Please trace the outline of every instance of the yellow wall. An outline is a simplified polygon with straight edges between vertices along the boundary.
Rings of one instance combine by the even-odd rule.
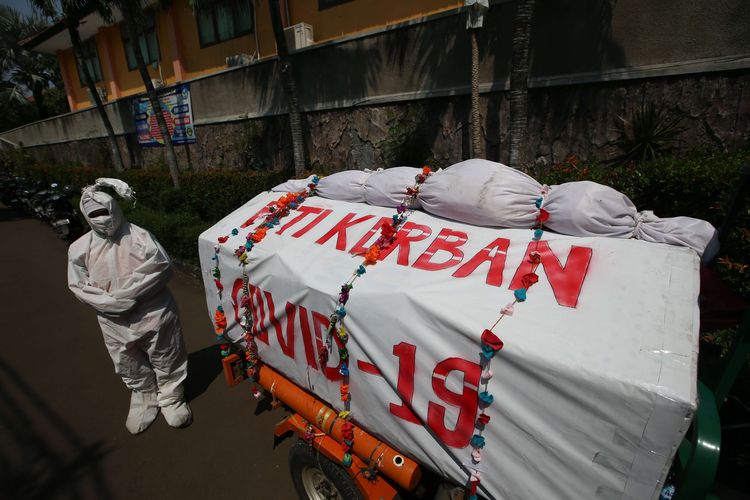
[[[128,70],[121,32],[119,26],[110,26],[99,29],[95,37],[103,81],[96,83],[97,87],[104,87],[107,92],[106,102],[119,98],[112,91],[111,81],[115,82],[119,91],[119,97],[130,95],[143,91],[144,86],[138,69]],[[162,14],[158,16],[158,36],[161,58],[161,75],[158,67],[154,69],[150,64],[147,68],[152,79],[163,79],[168,85],[175,82],[171,53],[172,48],[167,30],[166,16]],[[65,67],[70,79],[72,96],[77,108],[81,109],[92,106],[94,102],[89,99],[87,90],[82,84],[79,78],[72,49],[67,49],[60,54],[60,64]],[[110,56],[113,74],[111,75],[107,60]]]
[[[85,90],[82,86],[78,74],[72,49],[67,49],[58,53],[58,58],[62,71],[66,72],[68,76],[70,84],[68,88],[66,89],[78,109],[91,106],[92,104],[89,100]]]
[[[436,0],[356,0],[319,11],[317,0],[287,0],[290,24],[304,22],[313,26],[314,40],[319,42],[362,31],[376,28],[417,17],[462,6],[464,1]],[[276,51],[267,0],[254,0],[257,33],[240,37],[203,48],[200,47],[196,18],[186,0],[176,0],[172,2],[177,47],[184,71],[184,79],[191,79],[226,69],[226,56],[255,53],[257,36],[260,58],[272,56]],[[128,70],[119,26],[102,27],[95,36],[104,80],[96,85],[107,88],[107,102],[143,91],[143,84],[138,70]],[[177,57],[170,33],[170,22],[167,11],[162,10],[157,15],[157,34],[161,58],[161,74],[158,68],[148,67],[150,76],[154,79],[162,79],[167,85],[177,82],[173,62]],[[67,70],[71,84],[69,92],[78,110],[94,105],[79,80],[72,49],[68,49],[59,53],[60,64]],[[107,46],[111,59],[112,73],[107,66]],[[116,93],[112,92],[114,80]]]
[[[464,1],[436,0],[355,0],[318,11],[318,0],[287,0],[290,20],[290,24],[304,22],[310,24],[313,28],[314,41],[318,42],[329,40],[360,31],[381,27],[409,19],[462,6]]]
[[[138,69],[128,70],[125,52],[122,42],[122,33],[119,25],[108,28],[106,34],[110,44],[117,81],[122,96],[131,95],[143,91],[144,86]],[[167,84],[175,83],[174,71],[172,63],[172,47],[168,31],[167,17],[164,12],[159,12],[157,16],[156,30],[160,54],[159,64],[155,69],[152,64],[147,66],[150,78],[163,80]],[[102,36],[102,29],[97,36]]]
[[[201,48],[198,34],[197,21],[195,16],[185,0],[178,0],[174,2],[177,30],[177,36],[180,41],[181,54],[187,74],[187,78],[193,78],[226,69],[226,57],[231,55],[244,54],[252,55],[256,50],[255,35],[251,34]],[[255,14],[256,18],[257,35],[261,58],[275,53],[275,45],[266,0],[257,1]]]

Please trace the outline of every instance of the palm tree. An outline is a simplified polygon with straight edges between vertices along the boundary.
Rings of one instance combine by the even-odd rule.
[[[489,8],[488,0],[465,0],[464,3],[468,8],[467,15],[467,28],[469,32],[471,45],[471,127],[470,131],[471,139],[471,157],[478,158],[481,154],[481,141],[482,137],[480,112],[479,107],[479,50],[477,37],[478,31],[483,25],[485,11]]]
[[[304,150],[304,142],[295,79],[284,32],[278,0],[269,0],[269,7],[276,44],[279,63],[282,75],[282,79],[289,108],[289,117],[291,130],[294,164],[295,176],[299,178],[303,177],[305,173]]]
[[[528,138],[527,130],[528,116],[528,86],[529,64],[529,52],[531,28],[535,0],[518,0],[512,42],[512,62],[509,98],[510,106],[509,143],[510,141],[509,162],[510,166],[516,168],[525,166],[527,162]]]
[[[59,8],[69,35],[75,56],[86,86],[93,100],[106,131],[115,169],[119,171],[125,170],[118,143],[112,126],[89,70],[84,61],[80,36],[78,31],[79,21],[82,13],[92,9],[107,21],[112,21],[112,12],[108,4],[103,0],[29,0],[32,5],[48,17],[57,18]]]
[[[43,17],[35,13],[24,17],[17,11],[6,6],[0,6],[0,70],[3,74],[3,86],[6,90],[9,98],[25,104],[24,90],[31,92],[34,98],[38,118],[45,118],[48,112],[44,106],[44,92],[52,86],[59,87],[61,83],[61,79],[56,58],[50,55],[30,52],[20,47],[19,40],[26,38],[44,29],[48,24]]]
[[[12,78],[7,78],[17,66],[17,55],[19,52],[17,31],[21,16],[19,12],[5,5],[0,5],[0,73],[2,73],[2,79],[1,90],[3,98],[7,97],[8,101],[14,101],[25,105],[26,101],[19,83]]]
[[[119,9],[123,16],[122,24],[134,48],[133,52],[140,75],[145,86],[146,92],[159,128],[166,149],[167,163],[174,187],[179,190],[179,167],[170,133],[162,111],[161,102],[155,89],[145,63],[141,46],[138,40],[143,34],[143,28],[145,24],[145,14],[143,10],[143,4],[141,0],[113,0],[112,3]]]

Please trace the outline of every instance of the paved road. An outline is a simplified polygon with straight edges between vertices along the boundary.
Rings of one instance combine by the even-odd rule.
[[[124,427],[130,394],[113,371],[93,311],[73,298],[66,285],[66,247],[49,228],[32,219],[20,219],[0,204],[0,311],[0,498],[186,499],[205,498],[296,498],[287,469],[287,452],[292,440],[287,440],[274,449],[272,426],[283,417],[282,410],[260,412],[247,384],[231,389],[225,386],[200,284],[188,277],[176,275],[170,285],[180,308],[186,344],[190,354],[187,393],[194,415],[194,423],[186,429],[170,429],[161,416],[143,435],[131,436]]]

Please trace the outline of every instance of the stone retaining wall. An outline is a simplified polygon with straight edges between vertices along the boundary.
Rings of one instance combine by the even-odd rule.
[[[739,71],[534,89],[530,92],[529,159],[549,164],[560,162],[570,154],[585,159],[609,160],[621,153],[612,142],[617,138],[618,116],[627,118],[641,105],[648,103],[664,106],[671,116],[679,117],[683,131],[673,145],[679,150],[703,147],[725,151],[747,148],[750,143],[750,71]],[[308,163],[316,171],[430,164],[441,168],[469,157],[469,96],[452,96],[378,106],[369,106],[305,113],[304,121]],[[182,168],[284,169],[291,165],[291,142],[287,119],[284,115],[197,127],[198,144],[176,147]],[[508,102],[504,91],[481,95],[485,158],[497,161],[507,162]],[[51,163],[74,162],[99,165],[108,163],[109,150],[103,138],[27,148],[40,161]],[[139,147],[129,134],[120,138],[121,147],[131,165],[149,165],[163,161],[163,149]]]

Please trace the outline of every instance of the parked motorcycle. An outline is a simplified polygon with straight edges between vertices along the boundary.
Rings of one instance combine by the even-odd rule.
[[[60,238],[70,243],[83,234],[85,226],[73,202],[73,198],[77,191],[73,186],[67,185],[62,187],[55,182],[46,187],[41,181],[35,181],[24,178],[5,175],[0,178],[0,199],[5,205],[34,216],[52,227]]]
[[[72,242],[82,234],[84,228],[78,213],[72,202],[72,198],[76,191],[72,186],[68,185],[61,188],[57,183],[53,183],[48,191],[46,189],[40,201],[39,211],[43,220],[49,224],[64,241]]]
[[[22,184],[18,192],[18,198],[23,211],[30,215],[39,216],[35,207],[39,202],[38,194],[42,189],[43,183],[39,181],[22,182]]]

